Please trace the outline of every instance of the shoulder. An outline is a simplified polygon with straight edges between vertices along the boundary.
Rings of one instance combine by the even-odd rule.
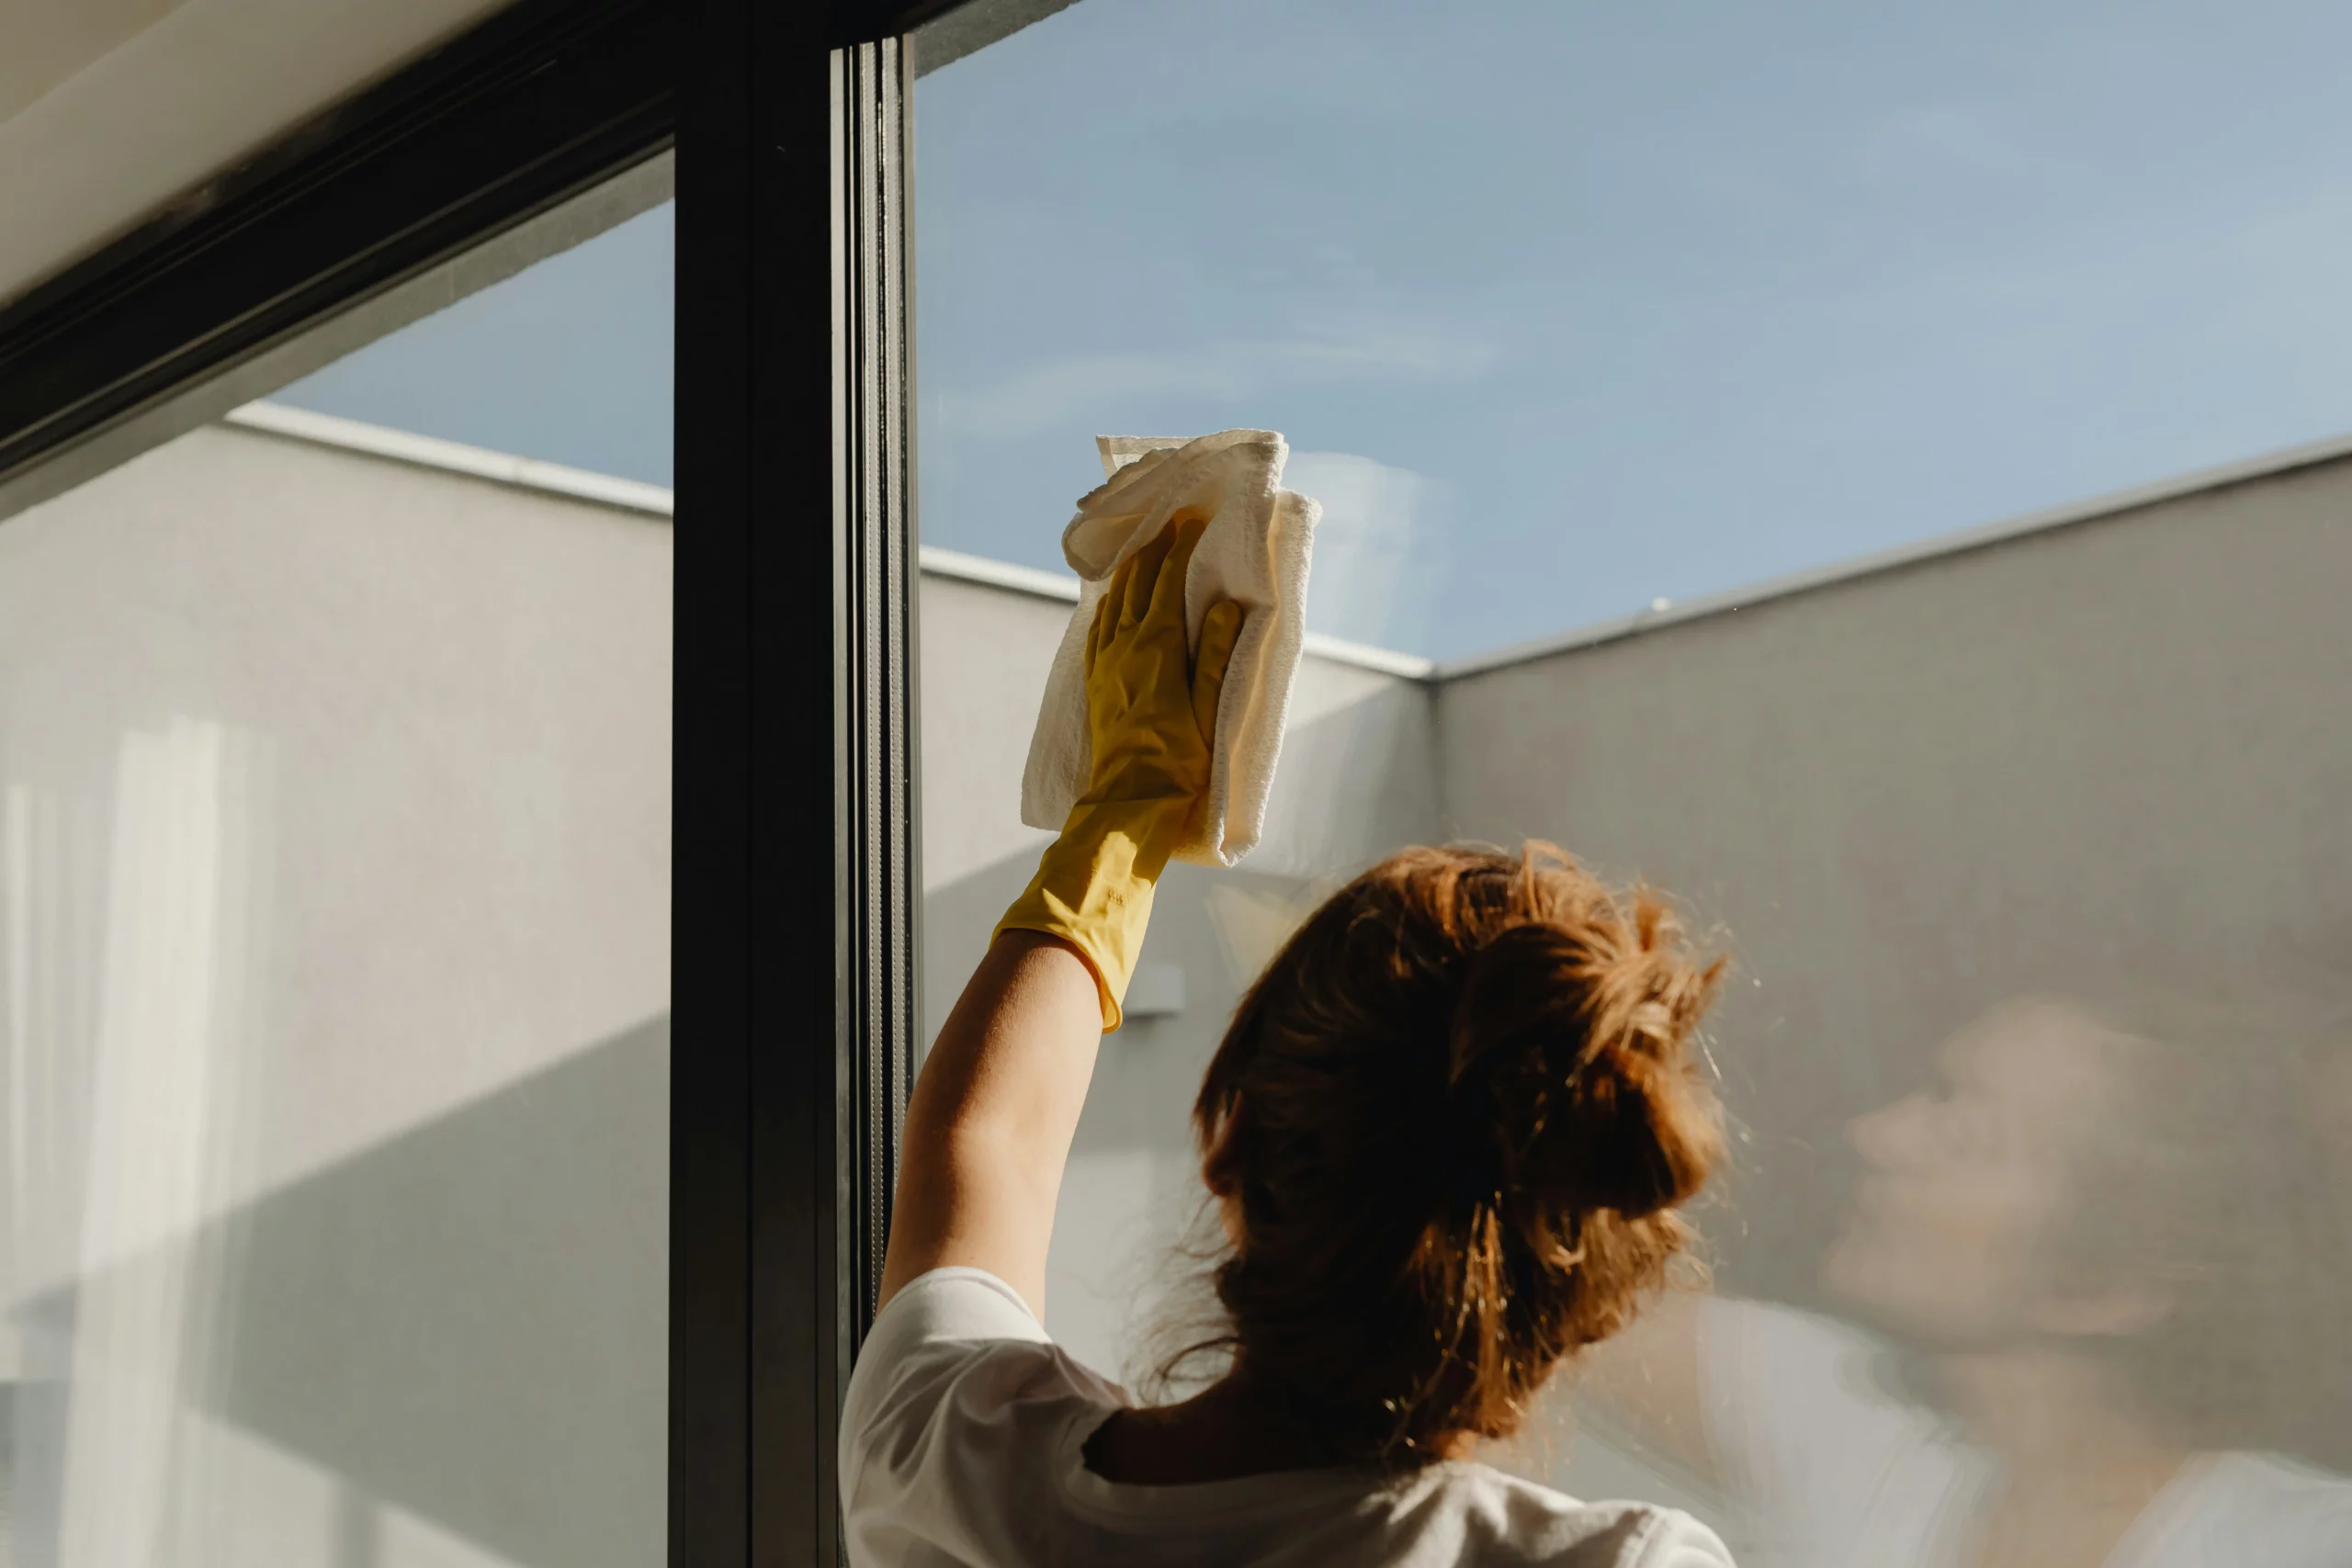
[[[1453,1495],[1467,1515],[1465,1534],[1476,1545],[1476,1561],[1558,1568],[1732,1568],[1730,1552],[1712,1529],[1681,1510],[1627,1501],[1582,1502],[1538,1483],[1474,1464],[1439,1466],[1443,1474],[1438,1483]]]
[[[2226,1451],[2201,1458],[2183,1478],[2177,1506],[2157,1520],[2151,1564],[2174,1562],[2165,1551],[2176,1544],[2188,1549],[2179,1561],[2240,1562],[2250,1568],[2341,1568],[2346,1543],[2352,1541],[2352,1482],[2273,1454]]]
[[[1028,1432],[1090,1409],[1109,1409],[1125,1402],[1116,1388],[1060,1351],[1012,1287],[983,1269],[953,1268],[931,1271],[906,1285],[880,1312],[861,1350],[843,1400],[839,1459],[845,1500],[854,1506],[862,1482],[896,1476],[904,1483],[935,1464],[962,1465],[1016,1427]]]
[[[1049,1337],[1022,1297],[997,1276],[977,1268],[945,1267],[922,1274],[903,1286],[879,1312],[861,1348],[853,1382],[871,1367],[887,1369],[905,1357],[940,1347],[1008,1341],[1049,1345]]]

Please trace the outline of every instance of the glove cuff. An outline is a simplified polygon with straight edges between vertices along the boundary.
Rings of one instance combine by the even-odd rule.
[[[1123,998],[1142,950],[1156,884],[1179,840],[1192,803],[1178,799],[1082,803],[1074,807],[1059,837],[1047,847],[1028,886],[998,923],[993,935],[1011,930],[1030,930],[1056,936],[1075,946],[1094,972],[1105,1032],[1121,1026]]]

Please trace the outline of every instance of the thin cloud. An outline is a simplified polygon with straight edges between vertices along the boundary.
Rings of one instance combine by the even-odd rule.
[[[1910,106],[1865,128],[1853,152],[1854,166],[1867,180],[1906,186],[1921,180],[2041,181],[2052,175],[2048,152],[2028,147],[2013,113],[1994,104],[1945,102]]]
[[[1362,643],[1408,649],[1419,647],[1446,562],[1433,533],[1445,500],[1444,488],[1419,472],[1346,451],[1294,451],[1283,479],[1286,487],[1314,497],[1323,507],[1315,537],[1307,620],[1309,629]]]

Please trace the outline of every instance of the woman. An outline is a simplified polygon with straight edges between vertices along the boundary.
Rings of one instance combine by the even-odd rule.
[[[1236,605],[1210,611],[1196,661],[1188,657],[1182,598],[1199,523],[1182,523],[1117,570],[1092,626],[1086,667],[1093,768],[1090,786],[943,1028],[912,1096],[878,1314],[844,1401],[840,1468],[852,1559],[862,1565],[1317,1564],[1531,1563],[1719,1568],[1730,1560],[1714,1534],[1685,1515],[1628,1504],[1588,1506],[1467,1461],[1477,1440],[1507,1435],[1557,1363],[1620,1327],[1688,1238],[1673,1209],[1699,1190],[1720,1151],[1716,1106],[1691,1069],[1688,1046],[1717,974],[1684,953],[1667,912],[1647,897],[1625,905],[1554,852],[1407,851],[1373,869],[1313,915],[1243,999],[1194,1108],[1205,1178],[1232,1246],[1216,1284],[1230,1325],[1227,1375],[1183,1404],[1144,1409],[1054,1345],[1037,1320],[1056,1197],[1102,1032],[1116,1027],[1159,874],[1204,790],[1218,688],[1241,621]]]

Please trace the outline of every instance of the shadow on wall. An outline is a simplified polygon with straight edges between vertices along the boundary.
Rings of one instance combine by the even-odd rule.
[[[232,1213],[176,1245],[109,1269],[20,1308],[26,1381],[16,1392],[15,1561],[24,1568],[105,1561],[323,1563],[332,1568],[622,1568],[660,1561],[666,1539],[668,1020],[662,1016]],[[153,1390],[75,1327],[120,1320],[140,1299],[203,1303],[182,1322],[184,1386]],[[153,1541],[123,1542],[135,1558],[96,1553],[96,1504],[147,1487],[164,1498]],[[157,1439],[96,1453],[73,1436],[96,1404],[144,1415]]]

